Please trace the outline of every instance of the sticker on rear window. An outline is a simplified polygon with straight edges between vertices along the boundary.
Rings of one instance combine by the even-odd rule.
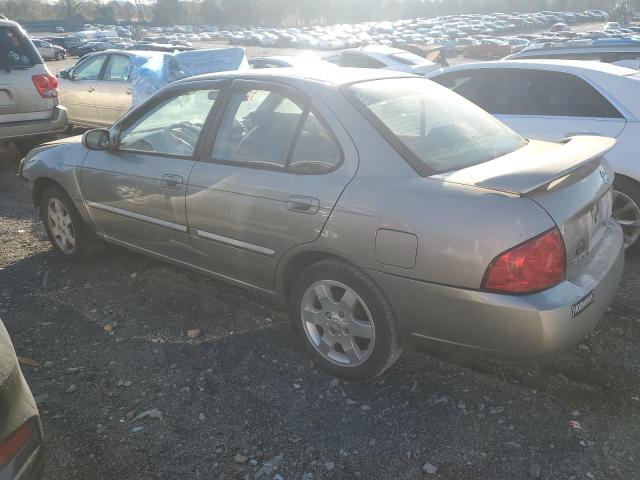
[[[571,307],[572,311],[572,317],[576,317],[593,303],[594,292],[592,291],[576,303]]]

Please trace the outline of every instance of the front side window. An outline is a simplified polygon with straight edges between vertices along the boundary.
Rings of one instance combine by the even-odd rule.
[[[189,157],[193,155],[204,123],[219,94],[219,90],[198,90],[180,94],[156,105],[131,124],[122,132],[119,145],[120,149],[151,154],[155,153]]]
[[[479,70],[475,71],[464,71],[448,73],[432,78],[433,81],[448,88],[484,109],[487,110],[487,92],[491,83],[492,76],[490,71]]]
[[[97,55],[86,60],[76,67],[73,71],[73,80],[97,80],[103,65],[105,61],[106,57],[105,55]]]
[[[364,108],[365,115],[419,173],[426,176],[456,170],[488,161],[505,155],[521,148],[527,143],[524,139],[489,114],[460,96],[432,82],[416,78],[370,80],[351,85],[346,93]]]
[[[109,61],[106,66],[103,79],[106,81],[117,81],[124,82],[128,81],[132,66],[129,58],[124,55],[111,55]]]
[[[231,98],[223,119],[213,150],[214,161],[230,162],[248,166],[278,169],[299,173],[316,173],[332,169],[340,163],[342,156],[339,146],[317,116],[304,105],[277,91],[263,89],[237,90]]]

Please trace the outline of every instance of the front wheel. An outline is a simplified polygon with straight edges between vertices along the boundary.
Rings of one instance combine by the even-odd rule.
[[[307,352],[318,366],[335,376],[351,380],[362,380],[380,375],[395,362],[402,352],[398,329],[390,306],[381,290],[362,271],[347,263],[335,260],[325,260],[312,265],[300,274],[290,295],[290,314],[293,325],[302,340]]]
[[[83,261],[87,258],[92,242],[90,235],[79,213],[66,193],[57,185],[46,188],[41,197],[40,204],[40,215],[51,243],[56,253],[64,259],[71,262],[78,262]]]
[[[630,249],[633,247],[633,251],[639,250],[640,244],[638,240],[640,237],[640,185],[634,181],[621,177],[615,179],[613,190],[613,203],[612,210],[613,216],[619,223],[623,230],[624,236],[625,248]]]

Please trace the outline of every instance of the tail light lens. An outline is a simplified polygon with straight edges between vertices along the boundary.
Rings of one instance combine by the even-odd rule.
[[[58,79],[52,75],[46,74],[41,75],[36,75],[32,76],[32,80],[41,97],[46,98],[51,98],[58,97],[59,89],[58,91],[59,84]]]
[[[33,426],[30,420],[15,431],[6,439],[0,442],[0,466],[8,464],[22,448],[34,435]]]
[[[554,228],[496,257],[489,266],[483,280],[482,289],[504,293],[521,294],[539,291],[553,286],[564,280],[566,272],[566,259],[564,243],[560,231]]]

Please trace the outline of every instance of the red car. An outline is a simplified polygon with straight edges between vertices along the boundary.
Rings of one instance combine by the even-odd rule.
[[[503,58],[511,53],[511,45],[505,42],[491,39],[485,39],[480,41],[480,43],[476,45],[472,45],[466,48],[463,55],[468,58],[483,59],[490,59]]]

